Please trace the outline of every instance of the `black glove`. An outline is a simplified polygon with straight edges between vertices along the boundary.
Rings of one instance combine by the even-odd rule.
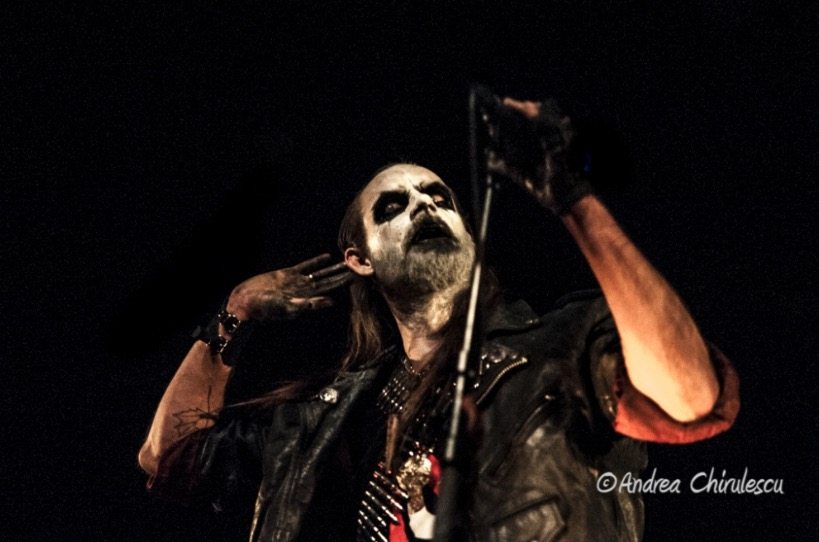
[[[530,119],[519,111],[507,106],[500,106],[489,119],[490,151],[489,167],[492,172],[506,176],[532,193],[540,203],[558,215],[566,213],[576,201],[593,192],[584,169],[584,157],[579,147],[573,144],[575,134],[570,118],[562,113],[554,100],[547,100],[540,103],[537,115]]]

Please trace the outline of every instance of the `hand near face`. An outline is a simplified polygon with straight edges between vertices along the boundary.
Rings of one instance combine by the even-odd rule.
[[[293,266],[257,275],[241,283],[232,291],[227,306],[228,312],[235,313],[240,320],[275,320],[296,318],[302,313],[331,306],[333,302],[326,294],[346,284],[353,276],[343,262],[327,266],[331,259],[330,254],[322,254]]]

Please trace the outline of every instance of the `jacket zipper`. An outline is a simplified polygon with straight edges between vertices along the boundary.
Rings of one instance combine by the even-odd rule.
[[[476,404],[480,405],[483,400],[487,397],[490,391],[494,388],[501,378],[511,370],[515,368],[528,362],[528,359],[524,357],[517,361],[511,363],[502,369],[495,377],[476,400]]]

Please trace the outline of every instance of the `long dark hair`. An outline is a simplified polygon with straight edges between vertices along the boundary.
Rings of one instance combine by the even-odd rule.
[[[340,363],[340,370],[351,370],[375,358],[377,354],[383,350],[390,339],[394,338],[396,330],[386,303],[371,279],[357,276],[348,285],[350,297],[350,314],[348,348]],[[347,248],[356,248],[366,257],[367,251],[361,202],[361,189],[346,210],[339,228],[337,243],[342,254]],[[373,177],[378,175],[382,168]]]

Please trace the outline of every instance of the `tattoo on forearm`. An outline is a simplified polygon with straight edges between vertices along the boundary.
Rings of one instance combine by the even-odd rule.
[[[209,386],[207,400],[206,411],[198,407],[194,407],[172,413],[172,417],[176,420],[173,428],[178,438],[183,437],[197,430],[205,428],[210,426],[212,421],[215,421],[217,417],[216,411],[211,408],[211,400],[212,388]]]

